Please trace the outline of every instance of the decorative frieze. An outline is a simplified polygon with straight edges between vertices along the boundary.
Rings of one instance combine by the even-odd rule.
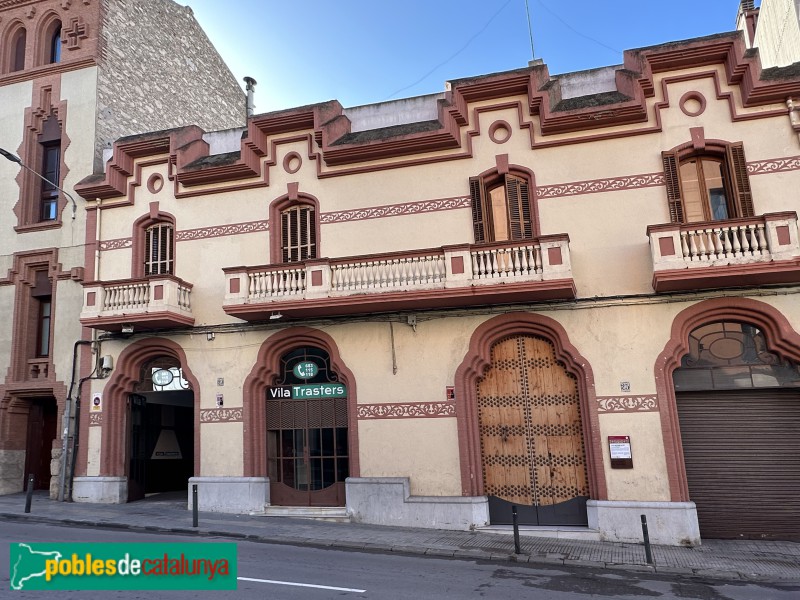
[[[320,223],[324,224],[345,222],[414,214],[468,208],[472,205],[469,195],[459,197],[422,201],[397,204],[334,212],[320,214]]]
[[[89,413],[89,426],[101,426],[103,421],[102,416],[103,418],[103,413],[99,412],[100,413]]]
[[[243,422],[243,407],[238,407],[236,408],[223,408],[201,409],[200,414],[200,423],[218,423]]]
[[[657,395],[645,395],[643,396],[599,396],[596,398],[599,413],[627,413],[650,412],[657,412],[659,409]]]
[[[550,198],[625,190],[665,186],[664,173],[651,173],[639,175],[582,181],[546,186],[536,187],[536,197],[541,198]]]
[[[357,405],[357,417],[362,420],[375,419],[431,418],[448,417],[456,417],[456,404],[452,402],[432,402],[428,403],[418,402],[416,403],[386,403]]]

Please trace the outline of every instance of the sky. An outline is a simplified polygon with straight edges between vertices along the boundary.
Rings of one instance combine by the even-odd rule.
[[[533,56],[525,0],[181,0],[177,3],[190,6],[196,18],[239,82],[247,75],[257,80],[255,102],[257,114],[335,99],[349,107],[444,91],[448,80],[525,67]],[[623,50],[734,30],[739,0],[616,0],[612,3],[595,0],[528,0],[535,58],[543,59],[552,75],[622,63]]]

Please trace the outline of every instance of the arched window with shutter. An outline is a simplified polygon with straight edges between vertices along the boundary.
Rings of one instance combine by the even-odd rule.
[[[512,241],[532,238],[537,232],[531,180],[527,174],[513,172],[505,173],[493,172],[470,178],[470,192],[472,204],[474,243]]]
[[[291,188],[291,192],[272,201],[269,208],[270,236],[270,255],[272,263],[281,263],[300,262],[320,257],[320,202],[313,196]]]
[[[670,217],[672,222],[685,223],[726,220],[736,218],[751,217],[755,214],[743,146],[741,142],[734,143],[705,141],[704,148],[698,149],[689,143],[662,154]]]
[[[282,210],[280,214],[281,230],[281,250],[282,262],[297,262],[317,257],[316,242],[316,212],[313,205],[299,204]]]
[[[144,272],[145,276],[174,274],[174,226],[170,223],[160,222],[147,227],[145,231],[145,243]]]

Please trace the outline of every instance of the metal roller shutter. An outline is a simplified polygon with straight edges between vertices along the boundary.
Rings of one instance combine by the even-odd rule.
[[[690,499],[696,503],[701,536],[708,538],[734,538],[800,540],[800,391],[762,390],[686,393],[676,395]]]

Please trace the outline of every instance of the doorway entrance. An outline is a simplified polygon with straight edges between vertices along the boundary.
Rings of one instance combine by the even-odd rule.
[[[134,501],[156,493],[187,490],[189,478],[194,475],[194,395],[183,375],[180,365],[173,358],[161,357],[145,363],[142,369],[142,376],[135,392],[128,396],[128,501]]]
[[[281,356],[280,372],[273,385],[266,389],[267,462],[270,481],[270,501],[273,505],[296,506],[345,506],[345,480],[349,474],[347,411],[347,389],[330,367],[330,357],[326,351],[313,347],[300,347]]]
[[[27,488],[28,475],[34,474],[34,490],[49,490],[51,481],[51,463],[53,442],[57,435],[57,404],[55,398],[37,398],[29,401],[29,408],[27,426],[25,464],[25,470],[23,476],[23,489]]]
[[[512,505],[518,506],[519,523],[531,525],[560,525],[583,526],[588,524],[586,504],[589,494],[577,381],[556,358],[553,345],[545,338],[525,335],[506,338],[492,347],[490,368],[477,382],[478,419],[485,493],[489,500],[490,523],[495,524],[508,524],[512,522]]]

